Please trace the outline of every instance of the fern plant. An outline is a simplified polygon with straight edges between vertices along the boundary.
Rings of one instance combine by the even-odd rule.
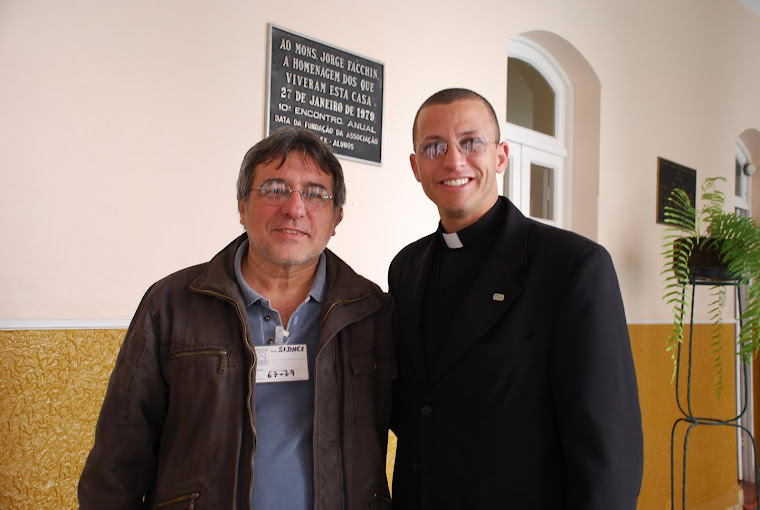
[[[683,340],[685,319],[690,318],[692,305],[691,284],[698,281],[715,283],[710,289],[709,316],[713,326],[710,339],[717,379],[716,393],[720,394],[722,387],[722,347],[719,339],[726,296],[726,282],[747,290],[742,303],[736,353],[746,360],[756,356],[760,347],[760,228],[755,219],[724,211],[725,195],[716,185],[727,180],[721,176],[704,179],[701,188],[702,208],[696,209],[683,189],[673,189],[664,210],[665,222],[669,225],[665,232],[663,249],[665,285],[664,300],[673,310],[673,325],[666,342],[666,350],[670,352],[674,367],[673,379],[676,375],[677,351]],[[692,263],[696,253],[713,252],[723,267],[718,269],[695,267]]]

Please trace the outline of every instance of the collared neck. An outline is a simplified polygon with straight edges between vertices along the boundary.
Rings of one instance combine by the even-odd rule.
[[[506,201],[502,200],[497,200],[493,207],[481,218],[471,225],[455,233],[446,233],[441,222],[439,222],[438,230],[447,247],[451,249],[457,249],[477,244],[492,239],[503,223],[504,214],[506,207]]]
[[[242,259],[247,254],[249,246],[249,242],[246,238],[238,248],[234,262],[234,269],[237,281],[240,287],[246,307],[261,299],[268,301],[266,297],[260,294],[249,286],[242,274]],[[318,302],[323,302],[327,287],[326,278],[326,258],[324,250],[320,255],[316,272],[308,297]]]

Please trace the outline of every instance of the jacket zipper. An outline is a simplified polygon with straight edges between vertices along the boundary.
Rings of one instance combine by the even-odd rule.
[[[358,302],[363,300],[367,298],[370,294],[369,293],[359,297],[349,300],[337,301],[332,304],[328,309],[321,321],[320,326],[320,332],[321,332],[325,322],[330,314],[336,306],[344,304],[349,304]],[[315,354],[315,359],[324,348],[328,344],[325,342],[322,346],[320,350]]]
[[[253,411],[251,407],[251,399],[253,391],[252,378],[256,370],[257,360],[255,353],[248,341],[247,328],[247,318],[242,312],[237,302],[233,299],[225,295],[213,291],[196,288],[190,288],[199,293],[209,295],[230,303],[234,306],[243,330],[243,339],[246,347],[251,355],[253,361],[248,376],[248,393],[246,401],[246,405],[248,412],[249,422],[253,435],[253,453],[257,448],[257,434],[253,418]],[[250,461],[251,465],[251,482],[248,500],[252,500],[253,478],[254,467],[253,464],[253,454]]]
[[[221,358],[220,365],[220,372],[225,372],[227,368],[228,353],[226,350],[216,349],[203,349],[201,350],[181,351],[171,355],[171,360],[190,357],[201,356],[218,356]]]
[[[369,293],[354,299],[334,302],[328,309],[325,314],[320,323],[320,337],[326,320],[335,307],[341,304],[348,304],[358,302],[367,298],[370,294]],[[317,395],[318,389],[316,364],[320,353],[324,350],[329,342],[324,342],[315,354],[315,366],[314,372],[315,376],[314,385],[314,414],[315,418],[319,414],[317,402],[318,402]],[[312,443],[315,447],[317,442],[316,437],[317,430],[314,428],[312,439]],[[315,489],[317,486],[317,479],[316,481],[317,470],[314,468],[313,479]],[[317,451],[314,447],[312,451]]]
[[[339,305],[356,303],[363,300],[367,298],[370,294],[369,293],[362,296],[350,300],[336,301],[330,306],[322,319],[320,323],[320,335],[326,321],[331,312]],[[315,364],[318,357],[321,352],[325,349],[329,342],[320,343],[318,350],[315,354]],[[315,379],[315,391],[317,387]],[[316,379],[316,369],[315,371],[315,377]],[[342,330],[346,326],[343,326]],[[315,411],[315,417],[316,415],[316,409]]]
[[[161,508],[166,506],[184,502],[189,501],[189,510],[193,510],[195,507],[195,502],[200,496],[200,492],[194,492],[189,494],[181,496],[162,502],[157,505],[157,508]]]

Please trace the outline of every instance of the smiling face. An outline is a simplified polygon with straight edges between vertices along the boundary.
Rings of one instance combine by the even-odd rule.
[[[312,208],[305,206],[300,193],[293,192],[283,204],[268,203],[259,192],[253,190],[245,201],[239,201],[240,222],[245,226],[249,241],[248,257],[256,266],[266,265],[274,268],[288,269],[317,264],[319,256],[333,235],[342,215],[342,208],[335,208],[331,200],[322,208]],[[311,157],[293,151],[278,169],[279,159],[257,166],[251,188],[257,188],[269,180],[282,181],[293,190],[302,190],[311,185],[323,186],[331,196],[333,192],[333,179],[331,175],[319,169]]]
[[[435,104],[425,107],[419,112],[415,132],[416,152],[410,155],[410,161],[415,177],[422,185],[424,192],[437,205],[442,224],[447,232],[456,232],[476,222],[496,203],[498,196],[496,174],[504,172],[508,159],[508,149],[506,143],[497,141],[491,114],[485,104],[478,100],[465,99],[448,104]],[[490,141],[484,153],[472,153],[465,157],[456,144],[473,138]],[[445,141],[448,145],[448,153],[436,159],[426,157],[422,148],[437,141]]]

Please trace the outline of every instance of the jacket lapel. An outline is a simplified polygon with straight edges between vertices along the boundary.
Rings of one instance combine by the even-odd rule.
[[[472,345],[476,343],[493,328],[497,321],[506,314],[522,290],[512,279],[513,273],[527,263],[527,239],[528,221],[509,201],[506,217],[493,248],[478,277],[466,294],[456,316],[453,320],[450,335],[443,344],[443,349],[437,365],[427,382],[431,385],[452,366]]]
[[[432,251],[436,241],[434,234],[427,245],[412,262],[414,266],[413,274],[415,279],[410,286],[411,290],[410,300],[411,306],[405,310],[406,320],[402,321],[403,327],[409,329],[403,336],[413,339],[408,345],[412,349],[410,353],[414,364],[415,373],[419,376],[420,382],[424,382],[428,376],[425,359],[424,344],[422,333],[422,310],[425,287],[432,260]]]

